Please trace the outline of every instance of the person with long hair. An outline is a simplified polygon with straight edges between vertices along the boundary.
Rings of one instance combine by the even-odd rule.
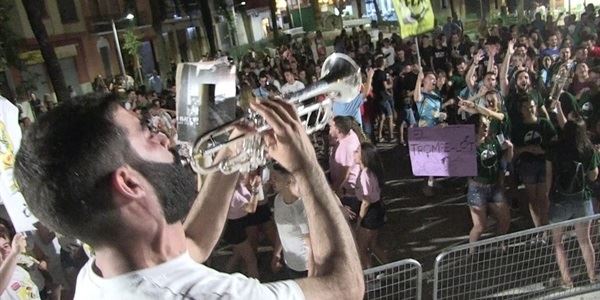
[[[523,95],[519,100],[517,105],[520,110],[521,118],[513,121],[512,140],[515,146],[516,166],[519,177],[521,181],[525,186],[526,197],[529,203],[529,208],[533,222],[536,227],[542,226],[548,224],[548,210],[549,204],[546,192],[548,182],[546,182],[546,166],[544,162],[546,150],[556,135],[553,125],[546,119],[537,117],[537,104],[530,96]]]
[[[550,200],[550,223],[556,223],[572,219],[594,215],[590,183],[596,180],[598,176],[598,167],[600,163],[600,156],[592,144],[586,133],[586,124],[581,116],[575,116],[565,123],[559,140],[550,150],[546,160],[546,182],[548,183],[546,193]],[[590,237],[590,222],[575,223],[575,232],[586,267],[588,276],[591,283],[598,282],[595,273],[595,253]],[[552,230],[553,242],[556,257],[562,280],[562,286],[567,288],[574,287],[568,267],[568,258],[562,242],[563,228],[558,227]]]
[[[385,223],[385,210],[383,202],[381,199],[381,190],[384,185],[383,170],[383,166],[376,148],[372,143],[362,143],[360,147],[355,151],[355,160],[361,169],[357,179],[355,193],[361,203],[358,216],[357,229],[357,239],[358,249],[363,268],[370,268],[372,265],[371,257],[369,250],[381,261],[385,261],[386,257],[385,252],[379,246],[377,241],[379,230]]]
[[[249,238],[246,232],[246,228],[248,225],[248,214],[256,211],[258,199],[258,191],[259,177],[255,174],[250,173],[242,175],[239,180],[232,197],[227,217],[227,221],[223,236],[223,240],[232,246],[233,250],[233,255],[229,260],[226,266],[226,272],[231,273],[233,272],[240,257],[244,264],[246,275],[255,278],[259,278],[256,256],[254,252]]]
[[[473,225],[469,235],[469,242],[476,242],[486,228],[488,211],[492,213],[498,221],[497,228],[497,234],[500,235],[507,233],[510,225],[510,207],[503,193],[503,188],[500,175],[502,171],[501,164],[501,160],[510,161],[513,155],[513,147],[511,143],[505,139],[501,145],[495,135],[489,135],[490,123],[487,117],[481,114],[473,114],[469,118],[467,123],[475,126],[477,152],[477,175],[468,179],[468,186],[467,201],[470,209]]]

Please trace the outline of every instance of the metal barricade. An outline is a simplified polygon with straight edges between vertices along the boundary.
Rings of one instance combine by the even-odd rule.
[[[455,247],[438,255],[435,261],[433,299],[555,299],[600,290],[600,284],[590,282],[581,249],[588,253],[590,248],[586,241],[591,241],[591,246],[597,250],[600,239],[598,224],[600,220],[600,214],[527,230]],[[570,287],[562,281],[557,261],[555,244],[563,246],[566,262],[573,283]],[[588,260],[595,270],[599,250],[593,255],[587,255]],[[553,235],[561,236],[560,242],[554,243]],[[591,239],[586,239],[588,229]]]
[[[400,299],[421,299],[422,285],[422,268],[420,263],[413,259],[406,259],[366,270],[364,271],[365,289],[365,295],[364,299],[368,300],[385,299],[393,300]]]

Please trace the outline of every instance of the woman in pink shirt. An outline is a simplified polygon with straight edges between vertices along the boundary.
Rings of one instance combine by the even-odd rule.
[[[233,254],[226,267],[226,272],[231,273],[233,272],[240,257],[244,263],[247,276],[259,279],[257,260],[245,230],[248,224],[248,214],[255,212],[258,200],[258,181],[256,174],[249,173],[241,176],[239,180],[230,203],[225,229],[223,235],[223,240],[233,246]]]
[[[374,254],[382,261],[386,260],[385,253],[379,246],[377,242],[378,230],[385,224],[385,209],[380,197],[381,189],[384,183],[383,174],[383,166],[376,148],[372,143],[364,143],[355,150],[355,161],[360,167],[360,172],[357,179],[355,193],[358,198],[361,202],[357,226],[357,239],[358,249],[363,268],[369,268],[372,266],[371,257],[369,250]]]

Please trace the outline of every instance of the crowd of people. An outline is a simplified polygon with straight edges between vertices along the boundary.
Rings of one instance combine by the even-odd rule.
[[[396,143],[401,147],[408,146],[407,128],[473,124],[476,144],[477,174],[466,180],[465,193],[473,225],[468,240],[475,243],[487,228],[489,214],[496,218],[498,235],[510,231],[511,200],[527,206],[535,227],[597,213],[600,130],[600,52],[599,40],[600,14],[591,3],[582,14],[554,17],[537,13],[532,23],[488,26],[475,37],[465,34],[462,22],[449,18],[444,26],[416,38],[402,39],[395,33],[388,37],[381,33],[374,42],[369,32],[361,27],[342,32],[333,42],[334,52],[347,54],[362,68],[361,89],[351,101],[333,103],[334,117],[328,125],[326,161],[320,165],[310,143],[316,139],[305,135],[292,107],[271,99],[301,90],[318,81],[328,52],[323,34],[288,40],[273,52],[251,51],[239,60],[239,105],[259,112],[275,130],[266,137],[274,163],[243,175],[214,174],[202,180],[202,188],[197,196],[195,176],[177,164],[177,154],[169,150],[176,140],[174,86],[166,86],[156,72],[145,86],[134,87],[129,78],[119,77],[107,84],[100,75],[93,83],[96,94],[58,105],[50,99],[39,100],[32,92],[17,101],[25,138],[16,159],[15,174],[31,211],[40,219],[35,234],[27,238],[15,233],[8,221],[0,225],[0,288],[9,299],[49,299],[115,297],[122,298],[143,292],[159,297],[225,295],[293,299],[327,292],[345,299],[362,297],[362,275],[359,271],[387,261],[387,253],[378,243],[378,234],[386,222],[384,169],[376,144]],[[259,279],[268,271],[287,281],[263,284],[243,276],[230,276],[202,266],[219,242],[231,246],[232,254],[223,268],[228,274],[240,270],[248,277]],[[590,240],[590,224],[580,224],[575,228],[591,282],[596,282],[594,250]],[[573,286],[561,238],[563,231],[551,232],[564,287]],[[269,271],[259,268],[258,248],[267,242],[272,248]],[[427,197],[435,195],[435,177],[424,178],[423,192]],[[78,288],[75,292],[75,276],[79,272]]]
[[[330,125],[329,172],[330,184],[347,210],[347,217],[359,219],[356,234],[363,268],[371,266],[369,252],[385,262],[385,253],[376,247],[377,231],[383,224],[386,212],[379,195],[384,180],[376,150],[366,156],[374,143],[389,142],[407,146],[407,128],[472,124],[475,128],[477,175],[469,178],[465,190],[473,225],[469,235],[469,242],[476,242],[486,229],[490,213],[497,221],[497,234],[506,234],[510,228],[511,205],[527,205],[535,227],[590,215],[598,211],[597,200],[600,191],[597,187],[600,110],[600,49],[597,36],[600,22],[597,8],[591,3],[581,15],[569,14],[556,17],[537,11],[532,23],[487,26],[485,32],[473,38],[463,32],[463,23],[449,17],[444,26],[432,32],[408,39],[402,39],[395,33],[388,38],[381,33],[374,43],[369,33],[359,26],[348,33],[344,30],[333,41],[334,52],[347,54],[362,68],[363,82],[361,92],[350,103],[334,103],[333,111],[336,116]],[[292,40],[279,48],[275,54],[256,55],[253,51],[243,59],[240,82],[253,92],[254,97],[263,99],[300,90],[318,80],[326,52],[322,36],[318,31],[313,40],[306,36],[300,41]],[[582,226],[577,232],[591,281],[597,280],[593,270],[594,251],[589,238],[589,226]],[[556,232],[553,237],[564,286],[572,285],[560,238],[561,232]],[[425,178],[423,193],[427,196],[434,196],[435,178]],[[350,153],[359,153],[368,160],[352,159]]]

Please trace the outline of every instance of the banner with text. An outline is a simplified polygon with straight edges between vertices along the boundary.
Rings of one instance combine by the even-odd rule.
[[[24,199],[14,179],[13,171],[15,156],[18,150],[21,139],[21,130],[18,121],[19,113],[18,108],[8,101],[7,99],[0,96],[0,198],[1,202],[5,207],[17,232],[21,232],[35,230],[33,224],[38,221],[30,212]]]
[[[400,34],[401,38],[406,38],[414,36],[433,30],[435,17],[433,11],[430,0],[393,0],[394,6],[398,20]]]
[[[474,125],[453,125],[448,127],[413,128],[409,128],[408,134],[409,150],[413,174],[416,176],[449,176],[454,177],[477,176],[476,151]]]

